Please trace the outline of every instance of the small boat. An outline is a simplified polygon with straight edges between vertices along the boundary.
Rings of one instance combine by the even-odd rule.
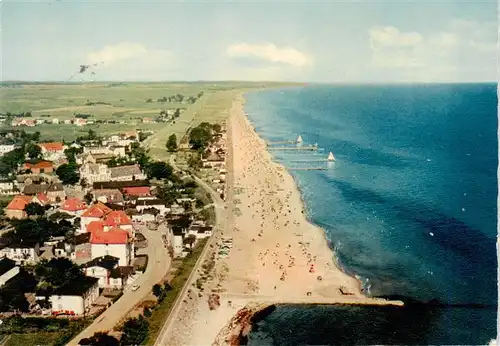
[[[301,136],[299,135],[296,141],[297,144],[301,144],[303,141]]]
[[[335,158],[332,152],[330,152],[328,156],[327,161],[335,161]]]

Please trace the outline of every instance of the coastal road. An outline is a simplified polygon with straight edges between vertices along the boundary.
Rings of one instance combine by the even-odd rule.
[[[135,291],[128,289],[124,293],[117,301],[96,318],[93,323],[67,344],[70,345],[77,345],[82,338],[90,338],[95,332],[112,330],[128,313],[138,303],[151,292],[152,286],[160,281],[167,273],[171,265],[171,260],[167,250],[163,245],[162,232],[163,223],[156,231],[149,230],[145,227],[140,227],[140,231],[146,238],[149,244],[146,248],[138,250],[138,254],[144,254],[148,255],[148,264],[145,273],[139,276],[133,284],[141,286]]]
[[[214,231],[193,268],[181,292],[177,298],[172,309],[163,326],[155,342],[155,345],[167,345],[173,323],[171,322],[176,321],[183,301],[186,297],[188,289],[195,280],[196,279],[198,270],[206,258],[206,257],[211,245],[215,242],[216,235],[217,231]],[[215,212],[215,226],[214,230],[221,231],[223,226],[225,210],[224,209],[225,205],[223,200],[220,198],[219,194],[215,191],[206,183],[197,177],[196,176],[192,176],[195,181],[211,195],[213,201]],[[180,170],[175,163],[175,155],[171,155],[170,162],[174,170],[178,171]]]

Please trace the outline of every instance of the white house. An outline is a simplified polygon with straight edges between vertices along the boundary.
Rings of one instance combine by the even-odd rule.
[[[135,206],[137,211],[141,212],[144,210],[148,209],[153,208],[157,210],[163,215],[167,212],[170,211],[170,208],[166,207],[165,203],[163,200],[157,199],[141,199],[136,201],[136,205]]]
[[[59,161],[65,159],[65,157],[64,150],[67,149],[62,142],[50,142],[48,143],[39,143],[38,145],[41,149],[42,155],[45,160],[54,161]]]
[[[88,184],[92,184],[99,181],[109,181],[111,177],[111,172],[108,166],[104,164],[94,163],[85,163],[79,168],[80,176],[85,179]]]
[[[4,180],[0,180],[0,195],[5,195],[18,194],[20,193],[12,181]]]
[[[204,226],[192,225],[189,229],[187,233],[187,235],[193,235],[198,239],[209,237],[212,235],[212,227],[208,226]]]
[[[0,260],[0,287],[1,287],[7,283],[7,282],[18,274],[19,274],[19,267],[15,265],[15,262],[7,258],[4,258]]]
[[[119,258],[119,266],[128,266],[134,258],[134,253],[131,233],[119,227],[107,228],[105,229],[104,223],[99,221],[94,221],[89,224],[87,228],[91,234],[91,239],[90,237],[92,259],[105,256],[111,256]]]
[[[16,262],[16,264],[33,264],[38,262],[40,252],[38,243],[34,244],[24,243],[26,244],[11,244],[7,247],[0,249],[0,258],[7,258],[12,260]]]
[[[56,292],[49,299],[52,306],[52,314],[58,314],[58,313],[81,316],[89,313],[92,305],[99,296],[99,290],[98,279],[91,277],[82,276],[81,278],[72,281],[58,288]]]
[[[52,120],[52,124],[59,124],[59,119],[57,118],[53,118]]]
[[[81,214],[80,231],[83,233],[88,232],[87,227],[88,224],[93,221],[98,221],[102,219],[113,210],[108,207],[101,202],[97,202],[84,211],[82,215]]]
[[[14,150],[15,149],[15,145],[11,144],[13,145],[0,145],[0,156],[2,156],[7,153]]]

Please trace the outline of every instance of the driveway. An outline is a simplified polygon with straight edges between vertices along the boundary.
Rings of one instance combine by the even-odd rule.
[[[170,268],[171,264],[171,260],[161,238],[162,230],[161,225],[158,230],[154,231],[149,230],[145,227],[140,227],[140,232],[145,236],[148,241],[148,246],[137,251],[138,254],[148,254],[148,264],[145,273],[139,276],[133,285],[140,285],[139,289],[135,291],[128,289],[124,293],[119,299],[104,312],[87,328],[67,344],[76,346],[81,339],[90,337],[95,333],[101,331],[110,331],[124,318],[132,308],[151,292],[152,286],[162,280]]]

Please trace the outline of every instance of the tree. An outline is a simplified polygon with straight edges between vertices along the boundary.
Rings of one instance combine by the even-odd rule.
[[[181,109],[177,108],[174,113],[174,118],[179,118],[180,116],[180,110]]]
[[[189,167],[190,167],[194,169],[198,169],[202,167],[202,162],[199,154],[194,154],[189,157],[188,162]]]
[[[119,344],[119,340],[114,337],[103,332],[96,332],[92,337],[88,338],[84,338],[79,341],[79,345],[86,346],[118,346]]]
[[[93,199],[93,196],[89,191],[84,197],[85,200],[88,205],[89,205],[92,203]]]
[[[212,137],[211,128],[209,123],[204,122],[199,125],[191,130],[189,134],[189,142],[193,150],[203,149],[205,149]]]
[[[41,148],[38,145],[30,143],[31,144],[27,145],[26,150],[27,153],[30,158],[30,159],[35,160],[41,158],[42,154]]]
[[[63,164],[57,168],[56,173],[59,178],[62,182],[64,184],[69,185],[73,185],[77,183],[80,179],[80,175],[76,169],[76,166],[73,164]]]
[[[36,264],[34,272],[36,277],[39,281],[43,281],[49,284],[51,287],[56,288],[62,285],[75,281],[83,276],[80,268],[74,263],[70,260],[66,258],[52,258],[50,261],[44,260],[41,261]]]
[[[161,285],[157,284],[155,284],[154,286],[153,284],[152,290],[153,294],[157,297],[159,297],[161,295],[163,290],[162,289]]]
[[[218,123],[212,125],[212,129],[213,129],[215,133],[220,133],[222,129],[220,124],[216,124]]]
[[[177,141],[176,136],[177,135],[174,134],[170,135],[166,144],[167,149],[169,152],[173,152],[177,150]]]
[[[146,103],[151,103],[152,101],[151,97],[150,99],[149,97],[146,101]]]
[[[129,318],[124,324],[123,330],[123,334],[121,340],[121,345],[141,345],[148,335],[148,331],[149,325],[146,319],[141,315],[137,318]]]
[[[45,208],[39,204],[34,202],[33,202],[26,204],[25,211],[28,216],[39,216],[44,215],[45,211]]]
[[[146,172],[149,178],[162,179],[168,178],[172,175],[173,171],[173,167],[168,164],[164,162],[160,161],[155,161],[147,166],[147,168]]]

